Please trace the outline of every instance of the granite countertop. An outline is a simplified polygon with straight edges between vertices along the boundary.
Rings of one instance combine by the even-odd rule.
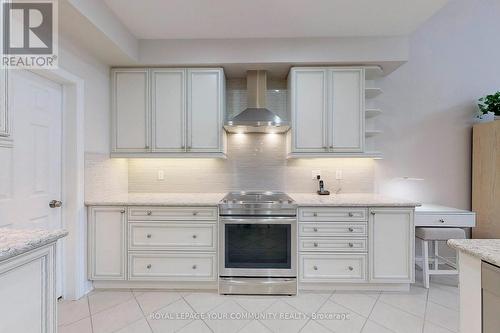
[[[54,230],[28,229],[18,229],[0,228],[0,261],[3,261],[53,242],[60,238],[65,237],[68,233],[67,231],[62,229]]]
[[[468,254],[495,265],[500,266],[500,239],[452,239],[447,242],[449,246],[453,248]]]
[[[419,206],[420,203],[408,200],[394,198],[372,193],[354,193],[332,194],[328,196],[322,196],[310,193],[290,193],[289,195],[295,200],[299,206],[325,206],[329,205],[334,206],[346,206],[377,207],[412,207]]]
[[[218,204],[226,194],[224,193],[130,193],[126,194],[109,197],[94,197],[86,198],[85,203],[88,206],[104,206],[108,205],[112,206],[116,205],[121,206],[146,206],[150,205],[155,206],[217,206]]]

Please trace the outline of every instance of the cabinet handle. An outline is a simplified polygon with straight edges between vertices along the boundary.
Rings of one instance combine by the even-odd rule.
[[[317,217],[318,215],[317,211],[316,213],[315,211],[313,214],[314,217]]]
[[[313,247],[318,247],[318,243],[316,242],[315,241],[313,245],[315,246]]]
[[[445,220],[443,219],[439,219],[440,224],[441,223],[445,223]]]
[[[348,270],[351,271],[353,271],[353,267],[352,266],[348,266]]]
[[[152,215],[152,211],[147,211],[147,215],[150,216]]]
[[[125,210],[121,210],[120,212],[121,214],[125,214],[126,211]]]
[[[196,212],[195,210],[192,214],[194,215],[192,216],[197,216],[198,214],[197,210]]]
[[[313,268],[316,272],[318,269],[318,267],[317,266],[313,266]]]
[[[351,249],[354,245],[353,243],[348,243],[348,245]]]
[[[192,268],[193,270],[197,269],[197,265],[193,265]]]
[[[371,215],[375,215],[376,213],[375,212],[371,212]]]
[[[149,263],[146,267],[148,268],[146,269],[151,269],[152,267],[151,263],[150,265]]]
[[[355,215],[351,212],[349,212],[348,215],[349,217],[353,217]]]
[[[355,230],[351,227],[348,228],[349,232],[353,232]]]
[[[151,234],[147,234],[146,236],[149,240],[152,236]]]
[[[314,227],[313,230],[315,232],[319,231],[318,230],[318,228]]]
[[[197,235],[193,235],[192,238],[195,239],[197,238]]]

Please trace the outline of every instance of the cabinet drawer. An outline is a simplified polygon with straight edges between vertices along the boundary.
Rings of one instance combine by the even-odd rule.
[[[129,220],[146,220],[144,221],[153,220],[198,220],[217,221],[217,207],[144,207],[133,207],[129,209]]]
[[[349,236],[353,237],[360,236],[367,236],[367,223],[328,223],[307,223],[299,224],[299,237],[310,236],[314,237],[335,236]]]
[[[367,208],[335,208],[311,207],[309,208],[303,208],[299,209],[299,221],[305,222],[328,221],[342,221],[346,222],[353,221],[367,221]]]
[[[353,254],[300,254],[300,281],[305,282],[364,282],[367,278],[366,274],[367,270],[367,255],[361,254],[357,255]]]
[[[191,254],[173,253],[151,254],[129,253],[129,280],[151,280],[174,281],[214,281],[216,278],[216,254],[196,253]]]
[[[161,250],[193,250],[216,251],[216,224],[190,223],[167,223],[157,222],[155,223],[137,222],[135,223],[129,223],[129,250],[150,250],[154,249]]]
[[[444,227],[448,226],[453,227],[475,227],[475,214],[423,214],[415,213],[415,226],[437,226]]]
[[[354,239],[346,238],[344,239],[340,238],[301,238],[299,242],[299,251],[320,252],[367,252],[367,238]]]

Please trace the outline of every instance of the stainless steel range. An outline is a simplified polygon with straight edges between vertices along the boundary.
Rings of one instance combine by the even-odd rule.
[[[220,224],[219,233],[220,258],[219,263],[219,290],[221,294],[278,294],[295,295],[297,291],[297,230],[296,213],[297,207],[293,199],[284,193],[278,192],[234,192],[226,195],[219,205]]]

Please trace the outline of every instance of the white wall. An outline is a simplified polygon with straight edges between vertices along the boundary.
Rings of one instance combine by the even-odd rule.
[[[384,131],[378,142],[386,158],[376,164],[376,178],[380,192],[393,195],[401,195],[426,202],[432,202],[470,209],[471,173],[471,134],[472,116],[476,108],[476,100],[483,95],[500,90],[500,46],[499,42],[500,22],[500,2],[496,0],[453,0],[410,37],[410,53],[409,62],[379,82],[384,92],[377,102],[385,112],[378,120],[378,127]],[[405,184],[395,178],[403,176],[418,177],[426,179],[421,182],[409,182]]]

